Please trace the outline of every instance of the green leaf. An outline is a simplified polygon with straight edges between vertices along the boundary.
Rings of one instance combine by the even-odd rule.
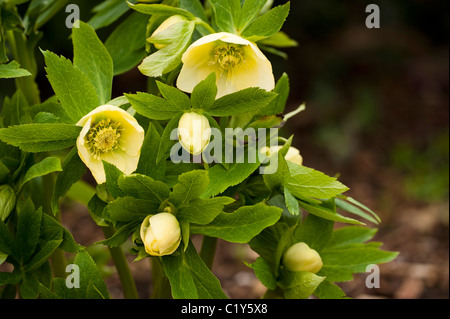
[[[78,253],[74,259],[74,263],[79,266],[80,282],[80,288],[76,288],[77,292],[78,298],[84,299],[86,297],[90,283],[92,283],[104,298],[109,298],[109,294],[106,286],[103,280],[100,272],[96,264],[92,258],[87,251],[83,250]]]
[[[32,273],[25,273],[22,281],[20,284],[19,288],[20,296],[24,299],[35,299],[38,297],[39,291],[39,282]]]
[[[280,282],[280,286],[282,286],[284,291],[284,295],[286,299],[306,299],[311,296],[319,285],[324,281],[325,277],[314,274],[310,272],[300,272],[282,271],[280,276],[281,278]]]
[[[58,124],[27,124],[14,126],[0,129],[0,140],[8,144],[18,147],[24,151],[33,152],[40,152],[49,151],[67,148],[74,145],[77,138],[81,130],[81,127],[68,124]]]
[[[193,32],[195,28],[195,21],[187,21],[184,23],[177,23],[179,30],[179,37],[173,40],[172,44],[168,45],[152,54],[146,57],[138,67],[139,70],[145,75],[149,77],[159,77],[176,69],[180,64],[182,55],[188,47],[190,45]]]
[[[260,233],[263,229],[276,223],[280,217],[282,212],[282,209],[272,206],[268,206],[264,203],[260,203],[252,206],[245,206],[241,207],[232,213],[220,213],[210,224],[202,226],[191,225],[191,233],[198,233],[213,237],[218,237],[230,242],[241,243],[247,243],[255,236]]]
[[[256,276],[261,282],[264,286],[271,290],[275,290],[277,286],[277,281],[275,275],[272,270],[271,266],[263,258],[259,257],[258,257],[255,262],[251,264],[247,264],[247,267],[248,266],[254,270]]]
[[[107,211],[111,220],[115,223],[119,222],[126,223],[136,220],[140,220],[142,222],[146,216],[156,213],[159,206],[159,204],[155,204],[154,202],[142,199],[136,199],[128,196],[118,198],[107,205]]]
[[[195,19],[194,15],[188,11],[181,8],[173,7],[168,5],[162,4],[136,4],[134,5],[128,2],[129,7],[139,12],[150,15],[162,14],[165,15],[180,15],[185,17],[189,19]]]
[[[10,254],[14,251],[15,247],[15,240],[5,223],[0,219],[0,251],[8,255]]]
[[[290,7],[290,2],[287,2],[286,4],[278,6],[272,9],[263,15],[257,18],[242,32],[242,36],[254,42],[268,37],[274,34],[280,30],[283,24],[289,13]]]
[[[128,100],[136,111],[138,113],[150,119],[161,120],[167,120],[172,118],[176,115],[181,114],[183,109],[167,100],[148,93],[137,92],[136,94],[125,94]]]
[[[314,293],[319,299],[342,299],[346,298],[346,294],[345,293],[340,287],[333,283],[328,280],[324,280],[317,288]]]
[[[73,65],[70,61],[63,57],[59,57],[55,54],[49,51],[42,51],[45,59],[47,76],[51,85],[59,100],[64,110],[74,123],[78,121],[82,117],[100,105],[98,96],[94,87],[87,76],[77,67]]]
[[[101,244],[106,245],[110,247],[118,247],[124,244],[125,242],[132,233],[138,229],[138,228],[142,222],[142,220],[134,220],[122,226],[110,237],[97,243],[97,244]]]
[[[87,207],[88,211],[95,223],[99,226],[110,226],[105,219],[103,215],[103,213],[107,205],[107,203],[103,201],[99,198],[97,194],[95,194],[88,203]]]
[[[63,240],[64,239],[52,239],[54,240],[49,240],[44,243],[39,249],[38,251],[31,259],[26,265],[24,269],[26,271],[32,271],[36,269],[46,262],[50,257],[55,250],[59,247]]]
[[[21,187],[26,183],[32,179],[49,174],[50,173],[58,171],[62,171],[61,163],[59,159],[55,157],[46,157],[40,162],[36,164],[29,168],[22,181],[21,182]]]
[[[396,252],[384,251],[370,244],[362,244],[354,243],[341,246],[333,247],[328,247],[322,250],[321,255],[323,266],[319,274],[323,274],[326,275],[327,279],[333,282],[336,281],[345,281],[353,279],[353,274],[365,272],[368,265],[384,263],[388,262],[394,259],[399,254]]]
[[[344,246],[349,244],[358,243],[363,243],[368,241],[374,237],[377,231],[377,228],[370,228],[358,226],[347,226],[338,229],[334,231],[331,241],[328,243],[328,247],[337,247]]]
[[[236,29],[240,22],[241,6],[239,0],[209,0],[210,3],[213,9],[215,17],[215,22],[221,31],[232,33],[236,33]]]
[[[115,198],[116,198],[120,197],[124,195],[118,185],[118,180],[121,175],[123,175],[123,172],[119,170],[116,166],[105,161],[103,161],[104,170],[105,170],[106,181],[105,183],[107,191]]]
[[[36,248],[40,234],[40,230],[42,215],[42,209],[35,210],[33,203],[29,199],[23,208],[19,211],[18,218],[16,240],[17,251],[15,255],[20,261],[24,264],[29,260]]]
[[[78,28],[73,28],[72,34],[74,53],[73,63],[75,67],[79,68],[87,77],[95,89],[99,105],[103,105],[111,99],[112,82],[113,74],[113,61],[106,48],[100,40],[92,27],[86,23],[80,21],[80,24]]]
[[[75,148],[74,146],[66,156],[62,164],[62,172],[58,173],[55,183],[55,185],[51,202],[52,210],[55,215],[59,210],[59,199],[67,193],[73,184],[80,180],[86,171],[86,167],[78,155],[76,146]]]
[[[319,252],[328,244],[333,235],[333,230],[334,222],[329,220],[318,217],[312,214],[308,214],[304,220],[300,223],[294,231],[293,236],[294,242],[304,242],[311,248]]]
[[[209,223],[215,219],[223,210],[224,206],[234,202],[234,199],[227,197],[213,197],[215,198],[203,199],[199,199],[199,198],[192,200],[188,203],[183,205],[178,209],[177,214],[178,219],[201,225],[205,225]]]
[[[298,46],[298,42],[293,39],[291,39],[288,35],[283,32],[280,31],[258,42],[258,44],[268,46],[276,47],[281,48],[285,48],[294,47]]]
[[[161,137],[154,124],[150,121],[148,129],[145,136],[143,144],[141,148],[141,152],[137,168],[135,172],[141,174],[145,175],[157,180],[162,180],[164,177],[166,169],[166,162],[164,161],[157,162],[157,157],[158,153],[156,151],[159,147],[161,141]]]
[[[269,156],[269,163],[273,163],[274,160],[276,160],[277,170],[272,174],[264,174],[263,179],[265,184],[269,190],[274,191],[284,190],[285,194],[287,189],[289,192],[287,196],[292,196],[289,191],[284,185],[289,180],[290,174],[287,162],[284,157],[286,153],[281,150]]]
[[[204,170],[194,170],[181,174],[178,178],[178,183],[174,187],[169,197],[172,203],[177,207],[189,202],[190,201],[199,197],[205,190],[208,186],[209,182],[208,172]]]
[[[227,298],[223,292],[219,281],[211,272],[198,255],[193,244],[191,242],[187,247],[187,249],[179,255],[163,256],[161,259],[164,270],[169,280],[173,298],[178,299],[189,299],[193,298],[204,299],[223,299]]]
[[[208,170],[209,179],[210,181],[208,186],[204,193],[201,196],[201,198],[208,198],[214,196],[223,192],[228,188],[236,185],[242,182],[260,166],[259,162],[254,163],[233,163],[228,170],[221,165],[216,165],[212,167]]]
[[[284,189],[284,193],[285,201],[286,206],[291,214],[295,215],[299,215],[300,213],[300,209],[298,201],[289,191],[288,188],[285,187]]]
[[[31,73],[25,69],[21,68],[18,62],[14,61],[12,61],[6,64],[0,64],[0,79],[11,78],[16,78],[20,77],[29,76],[31,75]]]
[[[129,175],[123,175],[119,177],[118,182],[119,187],[125,195],[131,196],[140,199],[144,199],[154,203],[159,204],[169,197],[170,190],[168,186],[164,183],[160,181],[156,181],[149,177],[144,175],[138,174],[133,174]]]
[[[180,8],[184,9],[190,12],[204,21],[207,21],[207,17],[204,9],[202,3],[198,0],[179,0],[179,4]]]
[[[282,113],[284,111],[289,94],[290,90],[289,81],[288,75],[284,72],[277,82],[273,92],[278,93],[277,97],[272,100],[266,107],[259,111],[258,115],[274,115]]]
[[[348,190],[346,186],[341,183],[335,178],[327,176],[323,173],[307,167],[293,163],[288,161],[287,163],[289,167],[291,175],[286,186],[292,194],[300,199],[304,197],[310,197],[322,199],[328,199],[340,194]]]
[[[360,222],[359,221],[352,218],[346,217],[329,208],[322,205],[310,203],[310,204],[303,201],[299,201],[299,203],[300,207],[304,209],[308,212],[319,217],[333,221],[354,224],[364,224]]]
[[[108,26],[129,10],[129,8],[126,2],[122,0],[106,0],[94,7],[92,11],[95,13],[88,22],[94,29],[97,29]]]
[[[341,209],[354,214],[374,223],[377,224],[381,221],[377,214],[370,209],[366,206],[362,204],[350,197],[341,196],[345,198],[344,199],[338,198],[335,199],[336,206]]]
[[[178,137],[175,141],[170,138],[172,137],[172,133],[178,126],[179,121],[182,114],[181,113],[171,118],[171,120],[167,123],[165,128],[161,136],[156,162],[158,163],[161,161],[166,159],[170,154],[171,147],[178,142]]]
[[[142,61],[145,56],[145,47],[146,29],[148,21],[148,16],[134,11],[130,16],[114,29],[105,42],[105,46],[109,53],[113,61],[114,71],[114,75],[118,75],[128,71],[138,65]]]
[[[208,109],[208,113],[212,116],[228,116],[241,114],[262,109],[278,95],[259,88],[248,88],[224,96],[216,100],[210,109]]]
[[[217,93],[216,78],[215,72],[212,72],[206,79],[200,82],[194,88],[192,92],[191,97],[192,106],[197,109],[203,109],[207,110],[214,104]]]
[[[163,83],[159,81],[156,81],[157,86],[161,93],[164,98],[171,103],[173,108],[177,108],[180,110],[189,110],[191,105],[191,103],[189,97],[184,93],[178,89],[172,86]]]
[[[261,10],[267,2],[267,0],[245,0],[244,4],[243,4],[241,13],[240,22],[239,28],[240,32],[244,31],[247,26],[260,14]]]

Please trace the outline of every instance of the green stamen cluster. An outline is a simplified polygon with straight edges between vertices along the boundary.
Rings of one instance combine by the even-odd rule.
[[[243,61],[244,57],[244,51],[241,46],[229,44],[230,45],[223,45],[219,46],[214,49],[214,64],[218,64],[223,70],[229,70],[237,66]]]
[[[87,146],[92,152],[93,156],[98,159],[100,154],[109,152],[118,148],[120,134],[119,130],[120,123],[118,122],[111,121],[111,119],[105,119],[92,126],[86,136]]]

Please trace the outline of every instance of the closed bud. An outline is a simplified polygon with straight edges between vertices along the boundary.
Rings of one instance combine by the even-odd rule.
[[[152,256],[163,256],[172,254],[178,247],[181,241],[181,232],[179,223],[173,214],[167,213],[157,213],[159,214],[147,216],[143,222],[140,229],[140,235],[147,253]]]
[[[319,272],[323,265],[320,255],[318,254],[316,250],[310,248],[307,244],[303,242],[299,242],[291,246],[284,254],[282,263],[288,270],[293,271],[305,271],[313,273]]]
[[[207,146],[210,140],[211,134],[211,130],[208,119],[204,116],[200,114],[194,112],[190,112],[182,115],[179,121],[178,130],[178,134],[179,140],[183,148],[193,155],[199,155]]]
[[[153,33],[149,41],[154,43],[155,48],[159,50],[165,47],[171,43],[163,43],[174,39],[173,38],[172,33],[177,31],[174,26],[179,23],[182,22],[186,23],[187,21],[185,18],[179,15],[173,15],[164,21]],[[167,33],[164,38],[163,33]]]
[[[15,205],[16,201],[16,197],[13,189],[8,185],[1,185],[0,188],[0,219],[4,222],[13,209]]]
[[[300,155],[300,151],[297,148],[293,147],[289,147],[289,148],[285,156],[286,160],[299,165],[302,165],[303,161],[303,157]],[[261,152],[269,156],[279,151],[282,147],[283,146],[271,146],[270,148],[266,146],[266,147],[261,148]]]

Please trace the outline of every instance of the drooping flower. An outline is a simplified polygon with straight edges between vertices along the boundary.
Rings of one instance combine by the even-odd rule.
[[[180,143],[184,149],[194,155],[199,155],[207,146],[209,142],[211,134],[211,131],[208,119],[203,115],[193,112],[189,112],[182,115],[179,121],[178,128],[178,135]]]
[[[153,215],[150,215],[146,217],[141,225],[140,231],[140,235],[146,251],[150,256],[163,256],[172,254],[178,247],[181,241],[181,232],[179,222],[173,214],[164,212]]]
[[[78,138],[76,143],[79,156],[91,172],[98,184],[105,183],[106,179],[102,160],[114,165],[125,174],[130,174],[136,170],[138,164],[141,148],[144,138],[144,130],[132,115],[116,106],[110,105],[103,105],[98,107],[80,119],[76,125],[83,127]]]
[[[210,73],[215,72],[218,91],[216,98],[250,87],[257,87],[270,91],[274,88],[275,84],[271,63],[254,43],[243,38],[237,35],[225,32],[221,32],[205,36],[194,42],[186,51],[182,57],[183,65],[177,80],[177,87],[182,90],[190,93],[196,85],[207,77]]]
[[[323,265],[322,259],[316,250],[310,248],[305,242],[299,242],[288,248],[288,250],[284,253],[282,262],[286,269],[293,271],[306,271],[310,272],[315,273],[319,272]]]

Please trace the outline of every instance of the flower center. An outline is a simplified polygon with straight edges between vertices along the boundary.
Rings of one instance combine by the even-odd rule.
[[[90,129],[88,133],[86,138],[88,147],[92,152],[94,157],[98,158],[100,154],[105,153],[117,149],[120,135],[119,130],[120,123],[112,121],[109,119],[105,119],[107,120],[102,120],[92,127]]]
[[[218,63],[221,68],[225,70],[228,70],[233,68],[240,64],[243,60],[244,55],[244,51],[241,46],[230,44],[226,45],[222,45],[218,46],[214,49],[214,63]]]

